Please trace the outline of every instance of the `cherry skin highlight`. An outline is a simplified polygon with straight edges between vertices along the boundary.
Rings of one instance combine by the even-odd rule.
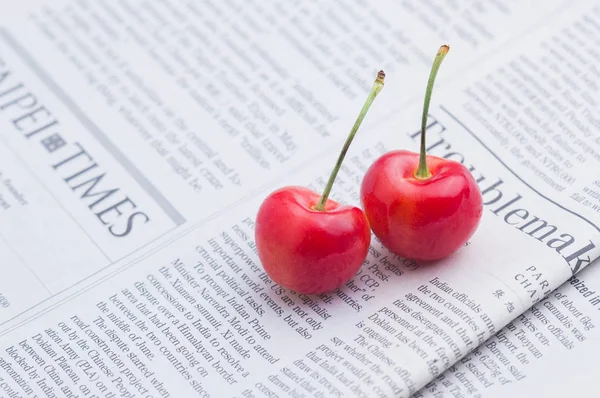
[[[367,218],[362,210],[353,206],[343,206],[330,199],[325,203],[325,211],[313,210],[321,196],[307,188],[291,186],[278,189],[266,198],[259,209],[256,221],[256,243],[260,259],[265,270],[274,282],[293,291],[308,294],[317,294],[330,292],[343,285],[355,275],[367,256],[371,238],[371,233]]]
[[[483,211],[482,198],[476,182],[471,173],[461,163],[432,156],[427,156],[427,162],[432,176],[424,180],[414,177],[420,154],[399,150],[386,153],[374,162],[367,171],[361,184],[361,202],[373,232],[385,247],[402,257],[426,261],[442,259],[456,251],[470,239],[476,230]]]

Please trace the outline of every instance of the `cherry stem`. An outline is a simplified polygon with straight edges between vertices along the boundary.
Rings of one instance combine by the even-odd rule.
[[[426,128],[431,97],[436,76],[440,65],[450,49],[448,45],[442,45],[439,50],[434,60],[427,85],[422,116],[419,166],[414,176],[419,179],[426,179],[431,177],[431,174],[428,168],[426,160]]]
[[[383,88],[385,75],[384,71],[379,71],[368,96],[361,110],[359,115],[350,132],[343,147],[335,165],[322,195],[316,206],[314,206],[314,210],[321,211],[325,211],[325,205],[327,201],[335,180],[351,143],[374,100],[379,93]]]

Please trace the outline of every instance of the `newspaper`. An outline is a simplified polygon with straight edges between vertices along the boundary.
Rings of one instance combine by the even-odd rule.
[[[600,8],[597,2],[489,2],[467,7],[451,3],[367,2],[251,2],[27,1],[0,18],[0,267],[3,277],[0,281],[0,397],[333,397],[483,396],[526,378],[526,369],[548,353],[576,347],[594,327],[589,306],[600,304],[600,294],[577,276],[600,254],[600,121],[592,110],[598,106],[598,51]],[[253,237],[254,219],[261,200],[280,185],[304,185],[321,191],[338,149],[377,70],[386,69],[386,85],[352,146],[330,197],[357,206],[360,179],[374,159],[392,149],[418,148],[421,96],[432,56],[442,41],[453,47],[439,76],[428,124],[428,153],[465,163],[481,187],[485,210],[479,229],[467,245],[446,260],[428,264],[392,255],[375,238],[363,267],[345,287],[316,297],[298,294],[273,283],[259,264]],[[564,289],[580,292],[579,302],[564,301]]]

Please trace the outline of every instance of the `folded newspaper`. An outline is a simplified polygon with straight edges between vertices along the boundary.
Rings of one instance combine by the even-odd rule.
[[[0,397],[156,397],[452,397],[533,396],[548,375],[559,377],[561,365],[583,363],[600,321],[600,283],[592,264],[600,255],[600,8],[599,1],[462,2],[377,0],[297,1],[33,0],[3,5],[0,17]],[[433,55],[443,42],[453,47],[438,77],[427,126],[429,154],[461,162],[473,173],[483,196],[484,213],[477,232],[465,246],[444,260],[428,264],[394,255],[373,238],[368,257],[356,275],[341,288],[319,295],[300,294],[273,283],[259,261],[253,233],[258,206],[268,193],[281,185],[302,185],[321,191],[340,147],[378,70],[386,70],[386,83],[350,149],[330,198],[359,206],[359,183],[370,164],[381,154],[396,149],[418,150],[422,99]]]

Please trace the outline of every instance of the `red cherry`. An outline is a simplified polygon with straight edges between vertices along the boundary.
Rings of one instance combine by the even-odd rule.
[[[458,250],[474,234],[482,214],[482,198],[476,182],[471,173],[461,163],[431,156],[426,157],[432,176],[427,179],[416,178],[414,174],[419,154],[406,151],[392,151],[383,155],[371,165],[364,177],[361,188],[361,201],[373,232],[385,247],[400,256],[417,260],[435,260],[443,258]]]
[[[256,244],[263,267],[273,281],[296,292],[308,294],[316,294],[329,292],[343,285],[354,276],[367,256],[371,237],[371,233],[367,219],[362,210],[353,206],[343,206],[332,200],[327,200],[324,211],[314,210],[321,196],[308,188],[291,186],[279,189],[268,196],[261,205],[256,222]]]
[[[373,232],[385,247],[403,257],[418,260],[437,260],[448,256],[456,251],[470,239],[478,227],[483,210],[482,196],[475,180],[469,170],[460,163],[453,161],[426,155],[425,132],[430,99],[436,74],[443,59],[449,50],[449,46],[442,46],[436,56],[429,79],[425,99],[421,129],[421,150],[419,154],[406,151],[394,151],[384,154],[371,165],[364,176],[361,187],[361,202]]]
[[[274,282],[295,292],[307,294],[317,294],[330,292],[348,282],[356,273],[367,256],[371,237],[371,233],[367,218],[361,209],[354,206],[340,205],[328,197],[348,149],[357,131],[373,101],[383,87],[385,74],[380,70],[369,95],[342,149],[323,193],[319,195],[308,188],[296,187],[285,187],[275,191],[265,198],[258,211],[255,228],[255,238],[258,254],[265,271]]]

